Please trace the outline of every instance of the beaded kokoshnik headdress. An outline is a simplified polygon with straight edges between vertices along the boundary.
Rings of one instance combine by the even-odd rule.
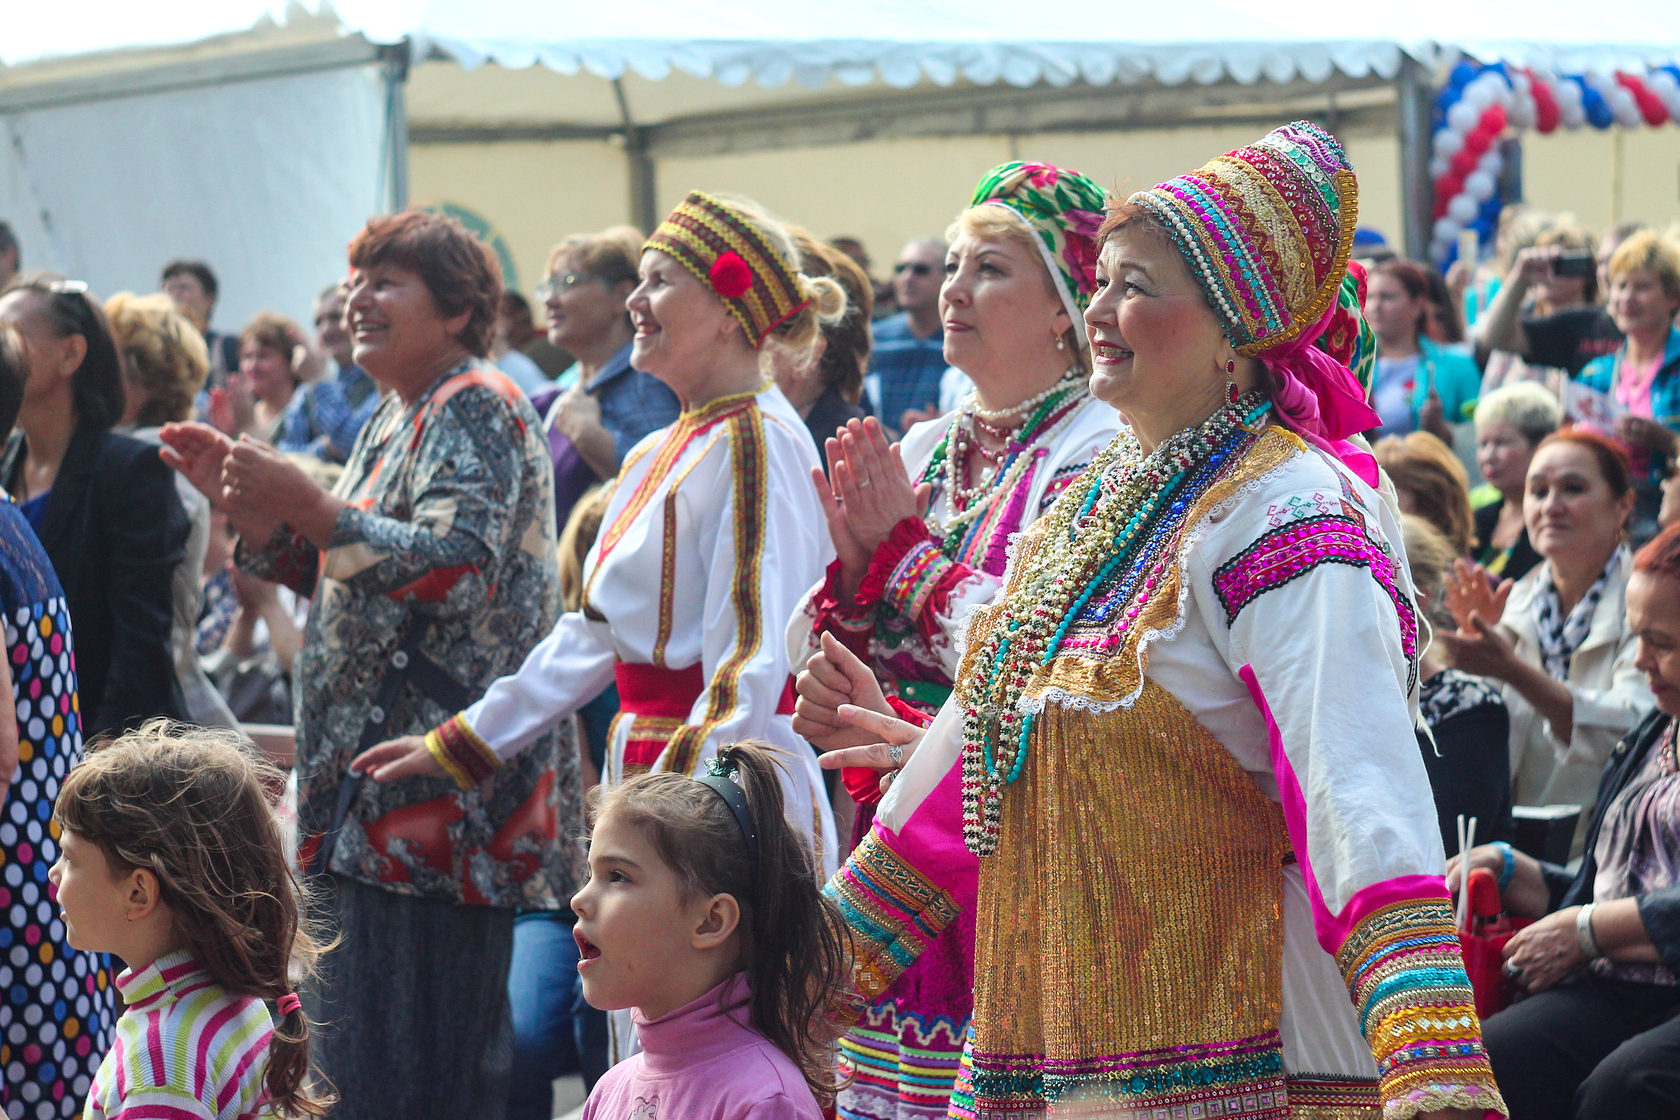
[[[809,305],[810,296],[795,267],[738,210],[700,191],[692,191],[652,233],[643,248],[664,251],[717,294],[740,325],[755,351],[775,328]]]
[[[1359,307],[1364,271],[1349,264],[1358,208],[1358,184],[1343,149],[1333,136],[1309,122],[1297,121],[1191,171],[1131,196],[1128,202],[1149,212],[1166,226],[1239,355],[1259,358],[1278,383],[1274,399],[1281,420],[1312,442],[1330,451],[1375,486],[1377,475],[1371,456],[1345,442],[1349,436],[1381,425],[1366,396],[1374,353]]]

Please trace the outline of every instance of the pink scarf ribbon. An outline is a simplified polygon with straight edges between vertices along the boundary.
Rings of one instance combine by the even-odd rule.
[[[1294,339],[1259,356],[1276,383],[1274,402],[1281,420],[1313,444],[1336,458],[1373,488],[1378,484],[1377,465],[1372,455],[1348,442],[1348,437],[1380,426],[1380,418],[1367,401],[1366,392],[1352,372],[1315,344],[1337,309],[1333,303],[1317,323]]]

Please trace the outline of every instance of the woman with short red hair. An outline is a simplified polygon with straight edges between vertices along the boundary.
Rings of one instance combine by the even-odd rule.
[[[1580,804],[1582,812],[1571,855],[1580,853],[1599,778],[1613,746],[1649,710],[1653,698],[1635,662],[1636,637],[1625,621],[1625,598],[1632,561],[1622,530],[1635,501],[1626,458],[1617,444],[1583,429],[1565,429],[1542,440],[1530,462],[1523,511],[1529,538],[1544,561],[1519,580],[1493,584],[1484,570],[1463,559],[1448,583],[1448,600],[1460,629],[1441,636],[1459,669],[1501,681],[1510,713],[1513,803],[1520,805]]]
[[[570,732],[544,726],[531,736],[531,748],[475,789],[434,777],[365,783],[350,759],[383,738],[433,727],[518,665],[555,622],[559,603],[552,470],[539,418],[522,392],[486,361],[501,281],[494,255],[451,218],[414,212],[374,219],[350,244],[348,314],[356,363],[390,393],[359,434],[337,486],[327,493],[272,446],[245,436],[236,442],[205,424],[164,427],[165,457],[226,513],[241,537],[235,559],[241,569],[312,599],[295,673],[299,856],[339,940],[320,977],[301,992],[312,1021],[333,1024],[315,1048],[317,1063],[340,1094],[335,1118],[426,1116],[435,1120],[500,1115],[507,1094],[509,1017],[506,987],[515,909],[559,909],[581,882],[577,847],[558,841],[559,822],[581,821],[581,782]]]

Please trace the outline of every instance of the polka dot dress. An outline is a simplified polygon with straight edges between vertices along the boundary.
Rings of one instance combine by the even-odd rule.
[[[16,708],[20,762],[0,813],[0,908],[7,920],[0,928],[0,1069],[4,1074],[4,1107],[7,1120],[62,1120],[80,1115],[95,1072],[110,1044],[113,1019],[113,986],[107,958],[70,948],[47,875],[59,852],[51,812],[60,785],[81,747],[70,624],[63,596],[46,556],[15,506],[0,494],[0,618]]]

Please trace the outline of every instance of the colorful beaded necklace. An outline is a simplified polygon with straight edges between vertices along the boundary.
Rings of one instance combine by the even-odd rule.
[[[989,510],[994,497],[1011,493],[1034,459],[1029,452],[1034,445],[1052,441],[1071,421],[1077,410],[1067,406],[1089,394],[1088,380],[1082,369],[1070,369],[1058,382],[1011,410],[1017,412],[1032,408],[989,479],[973,487],[963,486],[963,448],[970,443],[978,446],[973,429],[975,415],[981,411],[977,399],[971,392],[954,416],[950,428],[933,453],[919,481],[938,482],[942,473],[947,511],[941,519],[929,514],[930,524],[949,546],[958,540],[959,532]]]
[[[1021,570],[1011,580],[996,622],[976,651],[956,691],[963,716],[962,781],[965,844],[982,858],[995,852],[1000,826],[1003,790],[1018,779],[1026,762],[1035,714],[1021,710],[1021,698],[1033,672],[1054,659],[1074,621],[1116,579],[1151,578],[1143,571],[1152,553],[1168,540],[1199,494],[1265,418],[1272,404],[1256,391],[1225,406],[1199,425],[1174,434],[1145,457],[1134,433],[1127,429],[1094,459],[1083,478],[1085,486],[1070,488],[1047,515],[1039,549],[1016,557]]]

